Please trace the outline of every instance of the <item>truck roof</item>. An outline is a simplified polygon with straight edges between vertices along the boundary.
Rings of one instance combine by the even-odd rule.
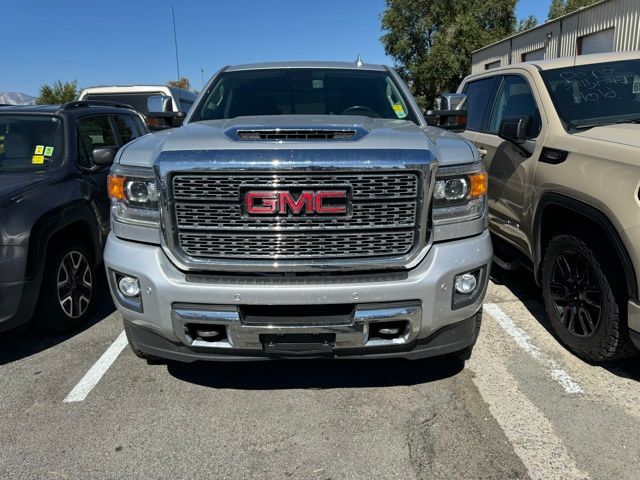
[[[96,86],[84,88],[80,93],[78,97],[80,99],[89,94],[102,94],[125,93],[142,93],[162,91],[166,92],[171,91],[177,95],[184,96],[187,98],[195,98],[195,94],[189,90],[165,85],[113,85],[109,86]]]
[[[321,61],[290,61],[288,62],[269,62],[235,65],[227,67],[225,71],[239,71],[248,70],[271,69],[304,68],[329,69],[353,69],[373,71],[385,71],[386,67],[382,65],[365,63],[358,67],[355,62]]]
[[[486,70],[469,75],[462,82],[467,82],[472,79],[498,74],[502,71],[515,68],[522,68],[532,72],[550,70],[559,68],[563,68],[609,62],[640,59],[640,52],[636,51],[632,52],[621,52],[579,55],[574,57],[566,57],[554,59],[532,61],[516,63]]]

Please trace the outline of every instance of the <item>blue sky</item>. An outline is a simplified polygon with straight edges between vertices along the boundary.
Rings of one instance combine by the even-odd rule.
[[[384,0],[212,0],[206,1],[184,0],[84,0],[66,1],[36,0],[2,1],[3,45],[0,91],[15,91],[37,95],[40,84],[78,79],[80,87],[103,84],[163,83],[177,77],[171,19],[171,4],[174,4],[178,36],[181,74],[190,78],[193,87],[202,88],[201,68],[207,78],[223,65],[256,61],[303,59],[354,60],[358,51],[367,62],[392,64],[380,44],[380,15],[386,6]],[[544,22],[550,0],[519,0],[517,10],[519,18],[532,13]]]

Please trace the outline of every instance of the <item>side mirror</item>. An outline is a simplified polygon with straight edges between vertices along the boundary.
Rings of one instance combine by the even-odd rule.
[[[435,109],[424,111],[425,119],[428,125],[455,131],[464,131],[467,123],[466,95],[454,93],[441,93],[435,100]]]
[[[528,140],[528,131],[531,120],[529,116],[513,119],[505,119],[501,121],[498,136],[504,140],[511,142],[517,145],[522,145]]]
[[[171,97],[163,95],[154,95],[147,98],[147,109],[150,115],[155,115],[153,114],[172,112],[171,103]]]
[[[119,147],[97,147],[92,150],[92,159],[94,164],[100,166],[107,166],[112,165]]]
[[[156,95],[148,97],[147,102],[148,115],[147,116],[147,124],[151,130],[161,130],[181,126],[186,115],[185,112],[180,111],[176,112],[172,111],[171,97],[162,95]]]
[[[436,109],[441,110],[461,110],[465,104],[467,98],[466,94],[452,93],[440,93],[435,100],[435,105]]]

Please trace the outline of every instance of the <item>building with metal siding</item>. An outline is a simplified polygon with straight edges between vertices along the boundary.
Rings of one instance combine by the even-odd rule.
[[[608,51],[623,51],[640,50],[640,0],[604,0],[595,4],[513,36],[473,52],[472,57],[472,73],[477,73],[489,69],[529,60],[549,59],[572,56],[575,54],[600,53]]]

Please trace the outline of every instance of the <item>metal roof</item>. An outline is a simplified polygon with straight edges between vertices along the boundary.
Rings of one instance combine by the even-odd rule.
[[[534,30],[540,29],[544,27],[549,27],[549,25],[554,23],[559,22],[567,18],[572,16],[577,15],[586,10],[593,8],[611,0],[600,0],[593,4],[586,6],[581,7],[576,10],[558,17],[551,20],[548,20],[529,29],[519,32],[473,51],[472,50],[472,54],[476,53],[517,37],[522,36]]]

